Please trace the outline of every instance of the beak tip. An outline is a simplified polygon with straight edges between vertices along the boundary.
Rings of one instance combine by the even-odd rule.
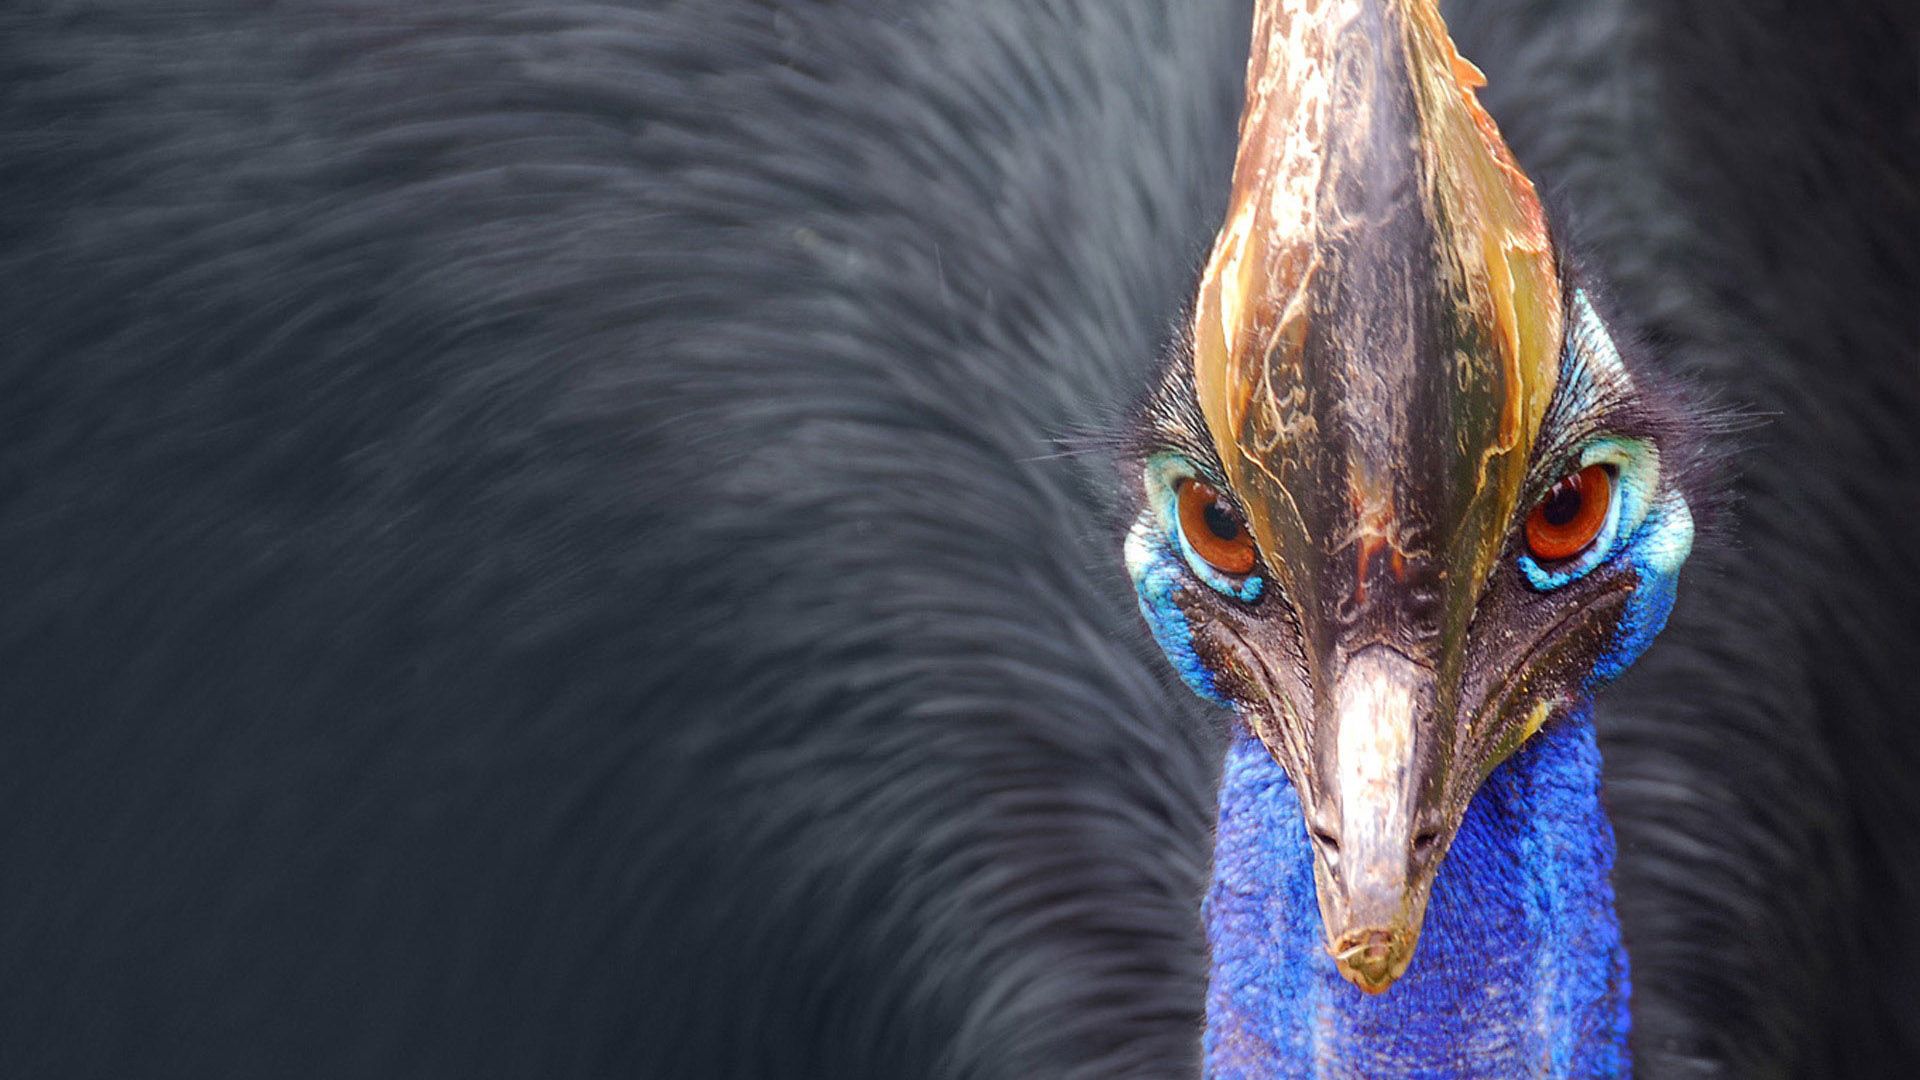
[[[1412,942],[1409,935],[1397,930],[1372,929],[1349,932],[1341,937],[1332,950],[1340,974],[1360,990],[1370,995],[1381,995],[1404,974],[1411,958]]]

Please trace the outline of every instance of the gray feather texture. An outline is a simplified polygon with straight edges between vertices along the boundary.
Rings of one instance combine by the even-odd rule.
[[[1225,201],[1246,48],[1246,3],[1130,0],[847,3],[47,2],[0,10],[0,971],[0,1075],[30,1077],[1149,1078],[1196,1071],[1205,956],[1199,917],[1225,718],[1190,698],[1138,623],[1113,517],[1118,478],[1097,455],[1059,452],[1140,395],[1179,320]],[[1729,542],[1686,578],[1675,626],[1603,712],[1645,1074],[1901,1076],[1917,1002],[1915,579],[1901,541],[1916,535],[1915,80],[1892,14],[1764,5],[1707,13],[1674,4],[1455,5],[1462,48],[1490,71],[1489,103],[1613,290],[1609,313],[1699,386],[1772,416],[1747,436]]]
[[[1761,3],[1733,9],[1677,2],[1562,5],[1459,4],[1453,16],[1462,50],[1486,64],[1489,102],[1520,158],[1565,209],[1576,244],[1611,286],[1615,322],[1640,335],[1667,366],[1714,396],[1752,409],[1764,422],[1739,437],[1733,518],[1687,571],[1671,627],[1634,673],[1599,701],[1609,807],[1621,845],[1616,881],[1634,972],[1635,1044],[1642,1071],[1658,1076],[1902,1076],[1919,1063],[1920,851],[1911,823],[1920,804],[1920,697],[1912,667],[1920,646],[1920,576],[1905,548],[1920,526],[1920,315],[1920,251],[1907,239],[1920,234],[1920,61],[1913,13],[1903,5]]]

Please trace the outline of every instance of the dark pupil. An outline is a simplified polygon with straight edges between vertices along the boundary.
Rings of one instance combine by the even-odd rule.
[[[1224,541],[1236,540],[1241,532],[1239,523],[1223,500],[1216,500],[1205,509],[1204,518],[1206,526],[1213,535]]]
[[[1541,513],[1547,523],[1556,527],[1564,526],[1574,520],[1582,508],[1583,497],[1577,478],[1570,477],[1555,484],[1541,505]]]

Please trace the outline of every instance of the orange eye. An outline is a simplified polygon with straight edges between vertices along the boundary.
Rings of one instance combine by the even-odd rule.
[[[1605,523],[1612,498],[1613,475],[1605,465],[1590,465],[1561,479],[1530,512],[1524,524],[1527,548],[1535,560],[1554,563],[1578,555],[1594,541]]]
[[[1179,523],[1186,540],[1195,553],[1220,572],[1237,576],[1251,572],[1255,562],[1255,549],[1252,539],[1240,517],[1217,489],[1203,482],[1189,478],[1180,481],[1176,489]]]

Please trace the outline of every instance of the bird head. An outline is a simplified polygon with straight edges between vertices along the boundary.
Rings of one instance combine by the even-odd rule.
[[[1137,415],[1140,504],[1125,547],[1144,613],[1172,663],[1198,692],[1233,707],[1299,790],[1328,948],[1344,977],[1369,993],[1386,990],[1412,960],[1431,886],[1470,801],[1488,774],[1556,714],[1580,705],[1636,657],[1664,623],[1694,530],[1674,418],[1654,388],[1631,372],[1584,286],[1561,266],[1539,199],[1475,95],[1482,76],[1458,54],[1432,0],[1260,0],[1231,196],[1181,347]]]

